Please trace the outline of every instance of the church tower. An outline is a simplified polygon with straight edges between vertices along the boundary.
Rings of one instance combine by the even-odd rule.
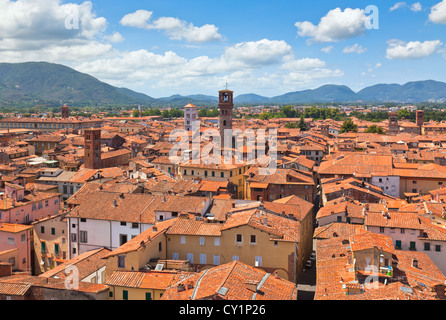
[[[85,168],[94,169],[101,169],[101,129],[84,129],[84,141],[85,147],[84,162]]]
[[[224,150],[224,138],[225,130],[227,129],[232,131],[232,122],[233,100],[233,91],[227,90],[228,89],[219,91],[219,103],[218,105],[220,113],[219,116],[219,128],[221,140],[221,146]],[[232,137],[231,140],[232,142]]]

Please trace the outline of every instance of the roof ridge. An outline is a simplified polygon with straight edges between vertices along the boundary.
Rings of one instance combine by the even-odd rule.
[[[239,260],[234,260],[231,267],[230,266],[230,270],[228,270],[228,272],[226,276],[223,280],[219,286],[217,291],[219,291],[223,286],[231,274],[236,265],[238,261]]]

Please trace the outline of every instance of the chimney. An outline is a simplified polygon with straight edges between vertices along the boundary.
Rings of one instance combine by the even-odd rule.
[[[415,258],[413,258],[412,261],[412,267],[417,268],[418,268],[418,260]]]
[[[113,207],[117,207],[117,200],[113,200]]]
[[[263,218],[263,223],[266,227],[268,224],[268,219],[267,218]]]

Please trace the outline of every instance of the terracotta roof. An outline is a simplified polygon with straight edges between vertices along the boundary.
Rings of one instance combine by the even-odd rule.
[[[163,295],[161,300],[197,300],[208,299],[213,297],[226,300],[297,300],[297,290],[295,285],[291,282],[276,277],[262,270],[246,265],[236,260],[232,262],[211,268],[196,274],[192,275],[184,280],[169,287]],[[183,285],[184,290],[178,290],[178,285]]]

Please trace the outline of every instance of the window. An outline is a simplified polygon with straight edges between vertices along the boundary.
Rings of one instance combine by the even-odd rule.
[[[45,242],[42,241],[41,244],[41,253],[45,253],[46,251],[46,247]]]
[[[396,240],[395,244],[395,248],[397,249],[401,249],[402,247],[402,245],[401,240]]]
[[[215,171],[212,171],[212,177],[215,177]]]
[[[192,265],[193,261],[193,253],[187,253],[186,256],[186,258]]]
[[[10,237],[8,237],[8,244],[10,245],[14,245],[15,243],[15,239]]]
[[[221,172],[220,176],[221,174],[221,178],[224,178],[224,172]]]
[[[416,243],[411,241],[410,244],[409,250],[416,250]]]
[[[232,261],[237,261],[235,260],[239,261],[239,256],[232,256]]]
[[[416,184],[418,182],[414,180],[413,183],[414,184]]]
[[[127,258],[123,255],[119,256],[118,257],[118,268],[125,268],[125,258]]]
[[[40,230],[41,234],[44,234],[45,232],[45,227],[43,226],[42,225],[40,229],[41,231]]]
[[[237,234],[236,237],[236,243],[242,243],[242,235],[241,234]]]
[[[86,218],[82,218],[81,217],[80,222],[86,222]]]
[[[51,228],[51,234],[54,235],[55,235],[55,228]]]
[[[128,300],[128,291],[127,290],[123,290],[123,300]]]
[[[122,221],[120,223],[121,226],[126,226],[126,222]]]
[[[220,238],[214,238],[214,245],[216,246],[220,246]]]
[[[380,227],[380,233],[384,233],[385,230],[384,227]]]
[[[262,266],[262,257],[260,256],[256,256],[255,259],[255,266],[258,267]]]
[[[430,243],[424,243],[424,251],[430,251]]]
[[[76,233],[72,233],[71,236],[71,240],[72,242],[76,242],[77,241],[77,237]]]
[[[25,242],[26,240],[26,234],[22,234],[21,237],[21,242]]]
[[[220,256],[218,255],[213,255],[213,265],[220,265]]]
[[[79,238],[80,243],[87,243],[87,231],[80,231],[80,240]]]
[[[206,264],[206,254],[200,254],[200,264]]]
[[[145,296],[145,300],[152,300],[151,295],[151,293],[150,292],[146,292]]]
[[[181,244],[186,244],[186,236],[181,236],[180,241]]]
[[[172,253],[172,260],[179,260],[179,254],[177,253]]]
[[[45,200],[45,207],[48,207],[49,205],[49,204],[48,200]]]
[[[252,244],[256,244],[256,235],[251,235],[250,238],[250,243]]]
[[[441,252],[441,245],[435,245],[435,251],[437,252]]]
[[[342,222],[342,216],[337,216],[337,222]]]
[[[59,244],[55,243],[55,255],[59,255]]]
[[[400,230],[401,234],[405,234],[405,229],[401,228],[403,229]]]
[[[158,247],[160,253],[162,250],[162,242],[159,242]]]
[[[200,241],[199,239],[200,243],[200,245],[205,245],[205,238],[204,237],[200,237]]]
[[[139,223],[132,223],[132,228],[134,229],[138,229],[139,227]]]

